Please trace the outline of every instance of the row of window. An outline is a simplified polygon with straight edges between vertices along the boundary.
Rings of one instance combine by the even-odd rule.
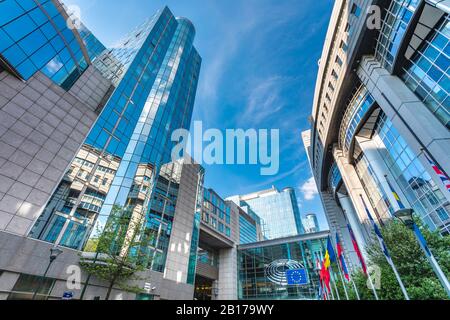
[[[323,104],[323,110],[320,117],[320,120],[318,120],[319,126],[319,135],[322,137],[328,120],[329,106],[332,102],[332,96],[334,96],[337,81],[338,81],[340,69],[343,65],[343,61],[340,55],[345,54],[348,50],[348,45],[345,39],[341,39],[339,46],[340,51],[336,54],[335,63],[338,67],[331,68],[331,78],[327,85],[327,89],[325,92],[325,101]],[[361,8],[355,3],[353,3],[350,10],[350,14],[358,18],[361,13]],[[351,24],[349,19],[344,29],[344,34],[347,35],[347,38],[350,38],[352,31]]]

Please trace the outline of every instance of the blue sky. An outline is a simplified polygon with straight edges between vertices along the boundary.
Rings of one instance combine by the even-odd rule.
[[[307,159],[301,139],[301,132],[309,128],[307,119],[311,112],[319,60],[334,0],[126,0],[63,0],[67,4],[74,4],[80,6],[82,20],[105,45],[110,46],[164,5],[168,6],[176,16],[185,16],[193,22],[197,31],[195,44],[203,59],[202,67],[193,119],[203,121],[204,128],[231,129],[239,128],[280,129],[280,170],[277,176],[269,177],[260,175],[260,166],[206,166],[206,186],[214,188],[222,197],[253,192],[274,186],[280,189],[290,186],[296,188],[301,214],[318,213],[322,228],[326,228],[326,223]]]

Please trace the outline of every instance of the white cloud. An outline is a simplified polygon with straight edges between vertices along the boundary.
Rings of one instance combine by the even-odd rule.
[[[317,186],[313,177],[312,177],[304,183],[301,187],[300,190],[302,193],[305,200],[310,201],[314,200],[317,195],[318,195],[318,191]]]

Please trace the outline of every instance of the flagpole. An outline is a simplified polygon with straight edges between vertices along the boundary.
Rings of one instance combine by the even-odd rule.
[[[336,300],[334,295],[332,287],[329,288],[329,291],[327,285],[325,285],[326,291],[328,291],[328,296],[331,295],[332,300]],[[321,258],[323,262],[324,260],[324,258],[322,252],[321,253]],[[330,272],[330,276],[331,278],[331,274]]]
[[[361,300],[360,297],[357,287],[352,277],[351,276],[351,281],[353,285],[354,290],[357,297],[357,300]]]
[[[337,288],[336,283],[335,274],[330,264],[330,268],[329,266],[331,276],[332,282],[334,286],[334,290],[335,289],[338,300],[341,300],[340,295]]]
[[[376,300],[379,300],[378,293],[377,295],[376,289],[372,281],[371,276],[369,271],[367,276],[372,290]]]
[[[369,219],[371,222],[380,245],[380,247],[388,263],[391,267],[394,273],[398,283],[404,296],[406,300],[410,300],[409,296],[404,285],[396,268],[390,256],[387,248],[384,242],[384,240],[378,228],[378,227],[372,217],[362,196],[361,194],[360,196],[362,201]],[[370,280],[370,275],[369,278]]]
[[[342,275],[342,269],[339,263],[336,264],[338,264],[340,279],[341,277],[341,282],[342,282],[345,294],[347,300],[350,300],[349,297],[346,286],[344,280],[343,276]]]
[[[337,253],[337,254],[336,261],[336,263],[338,266],[339,273],[343,287],[345,295],[347,300],[350,300],[349,297],[347,289],[345,283],[343,275],[344,274],[341,257],[343,260],[345,265],[344,251],[343,253],[340,240],[338,233],[336,232]],[[347,272],[346,277],[349,277],[348,273],[348,269],[346,272]]]
[[[447,278],[429,248],[419,228],[414,221],[413,215],[414,211],[413,209],[406,209],[400,198],[389,181],[387,175],[385,175],[387,182],[392,193],[397,201],[397,204],[400,210],[395,213],[394,216],[401,221],[408,228],[413,231],[421,248],[428,260],[432,268],[442,285],[446,291],[448,296],[450,297],[450,284]]]

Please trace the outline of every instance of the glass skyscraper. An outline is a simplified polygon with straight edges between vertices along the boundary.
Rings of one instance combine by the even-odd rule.
[[[230,198],[243,208],[247,207],[250,211],[255,213],[261,220],[263,236],[267,239],[274,239],[281,238],[303,234],[304,232],[295,192],[292,188],[286,188],[281,192],[273,188],[268,190],[262,191],[247,195],[235,196]]]
[[[128,35],[114,48],[106,49],[83,27],[80,33],[91,57],[95,59],[94,64],[116,87],[72,164],[31,231],[31,237],[81,251],[90,240],[99,236],[112,214],[127,215],[132,220],[141,221],[143,236],[161,228],[169,233],[170,223],[158,210],[154,210],[158,205],[158,190],[164,180],[158,180],[161,167],[170,161],[171,146],[170,135],[176,129],[182,128],[189,129],[200,69],[201,59],[193,44],[195,29],[191,22],[183,18],[175,18],[167,6]],[[159,245],[168,244],[165,238],[159,236]]]

